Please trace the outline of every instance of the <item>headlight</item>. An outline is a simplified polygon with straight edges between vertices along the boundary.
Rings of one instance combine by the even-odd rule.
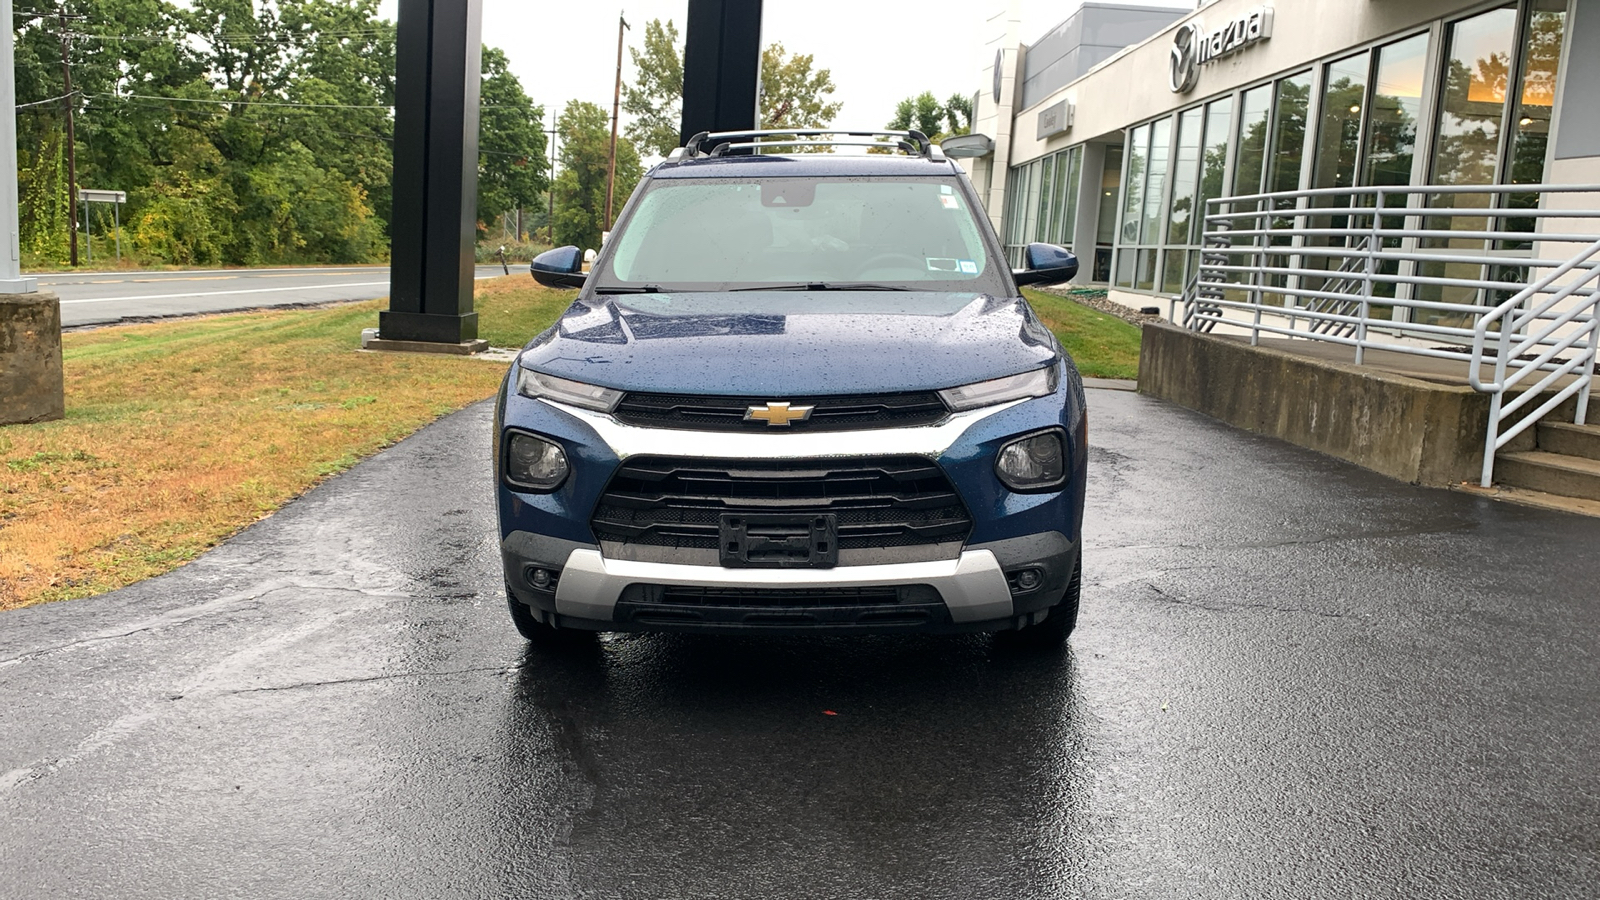
[[[570,470],[564,450],[558,444],[526,433],[511,432],[506,443],[505,479],[515,487],[544,492],[554,490],[565,478]]]
[[[622,391],[583,383],[536,372],[519,365],[518,392],[523,396],[531,398],[544,398],[596,411],[609,412],[617,405],[623,395]]]
[[[1033,492],[1051,489],[1059,486],[1064,482],[1065,466],[1063,441],[1059,430],[1052,430],[1031,435],[1002,446],[996,461],[996,470],[1001,481],[1014,491]]]
[[[1058,373],[1055,364],[1044,368],[1012,376],[985,381],[940,391],[940,396],[952,411],[960,411],[1012,401],[1050,395],[1056,390]]]

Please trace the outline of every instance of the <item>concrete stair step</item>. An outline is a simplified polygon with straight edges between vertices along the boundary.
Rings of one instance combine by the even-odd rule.
[[[1600,461],[1600,425],[1577,425],[1570,423],[1543,421],[1537,426],[1539,451]]]
[[[1568,497],[1600,501],[1600,460],[1558,454],[1541,451],[1499,453],[1496,458],[1495,475],[1497,481],[1513,487]]]
[[[1451,490],[1542,509],[1566,512],[1600,518],[1600,501],[1582,499],[1557,495],[1499,484],[1487,489],[1471,482],[1451,486]]]

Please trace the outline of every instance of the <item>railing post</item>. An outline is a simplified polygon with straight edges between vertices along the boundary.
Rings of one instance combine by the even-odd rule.
[[[1377,253],[1380,246],[1381,211],[1384,207],[1385,194],[1383,188],[1376,188],[1373,198],[1373,212],[1371,228],[1366,243],[1366,262],[1360,314],[1357,326],[1355,364],[1360,365],[1364,364],[1364,354],[1373,293],[1373,281],[1376,270]]]
[[[1590,336],[1587,351],[1587,361],[1583,387],[1578,394],[1575,417],[1575,425],[1586,425],[1587,410],[1593,384],[1596,362],[1597,344],[1600,344],[1600,282],[1596,288],[1590,292],[1589,313],[1592,319]],[[1595,273],[1591,272],[1589,277],[1593,278]]]
[[[1264,248],[1269,239],[1267,234],[1259,233],[1253,236],[1253,270],[1251,278],[1252,289],[1250,294],[1254,311],[1251,331],[1250,346],[1259,346],[1263,299],[1262,283],[1265,260]],[[1261,212],[1263,201],[1257,200],[1258,211],[1253,220],[1256,232],[1267,232],[1270,228],[1270,216],[1265,217],[1267,225],[1263,225],[1263,217]]]

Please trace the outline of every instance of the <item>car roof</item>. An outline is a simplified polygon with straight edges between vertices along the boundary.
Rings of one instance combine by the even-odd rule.
[[[656,166],[648,175],[653,178],[731,178],[829,176],[836,177],[861,176],[942,176],[959,173],[959,167],[947,160],[931,160],[925,157],[894,154],[859,154],[808,153],[804,154],[766,154],[669,160]]]

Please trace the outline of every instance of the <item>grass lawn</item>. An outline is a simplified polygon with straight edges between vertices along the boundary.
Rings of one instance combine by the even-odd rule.
[[[60,422],[0,428],[0,610],[103,592],[170,570],[273,511],[311,486],[442,415],[494,394],[506,366],[460,357],[356,352],[360,329],[375,326],[381,301],[318,309],[248,312],[65,334],[67,418]],[[1027,295],[1043,320],[1058,334],[1086,376],[1132,378],[1137,370],[1138,329],[1062,298],[1030,291]],[[553,321],[575,292],[544,289],[516,275],[477,283],[481,335],[497,347],[519,347]]]
[[[460,357],[356,352],[360,329],[376,325],[380,301],[320,309],[250,312],[64,334],[67,418],[54,423],[0,428],[0,609],[103,592],[171,569],[272,511],[317,482],[446,413],[494,394],[506,365]],[[495,346],[519,347],[558,315],[574,292],[540,288],[525,276],[479,282],[480,333]]]
[[[1024,289],[1024,294],[1040,318],[1057,336],[1076,363],[1082,375],[1089,377],[1120,379],[1137,379],[1141,332],[1138,327],[1123,320],[1055,295]]]

